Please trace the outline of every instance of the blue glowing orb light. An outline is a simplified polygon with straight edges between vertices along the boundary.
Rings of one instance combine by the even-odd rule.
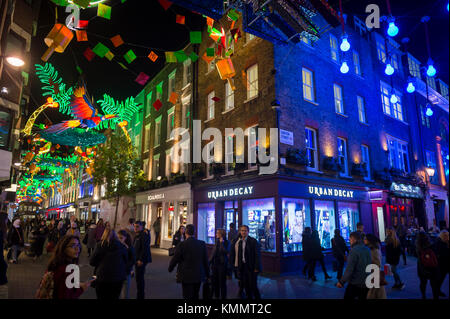
[[[394,69],[390,63],[389,62],[386,66],[385,70],[385,74],[390,76],[391,75],[393,74],[395,70]]]
[[[412,93],[415,92],[415,88],[416,89],[413,83],[411,82],[409,82],[407,86],[407,89],[406,89],[408,93]]]
[[[396,95],[394,94],[392,94],[390,100],[390,101],[392,104],[396,104],[398,101],[398,99]]]
[[[388,28],[387,33],[390,37],[395,37],[399,32],[399,28],[395,25],[395,21],[393,19],[389,24]]]
[[[434,113],[432,109],[431,108],[430,104],[427,104],[426,115],[429,117],[431,117],[433,114]]]
[[[426,72],[429,77],[432,77],[436,75],[436,70],[433,65],[434,64],[429,64]]]
[[[342,38],[342,43],[341,41],[340,47],[341,51],[346,52],[350,49],[351,46],[348,40],[348,36],[346,35],[345,34]]]
[[[349,69],[349,67],[347,63],[347,62],[344,61],[341,66],[340,68],[340,72],[344,74],[348,73]]]

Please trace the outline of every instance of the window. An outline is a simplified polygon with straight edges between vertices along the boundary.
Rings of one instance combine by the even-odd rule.
[[[333,35],[330,34],[330,46],[331,56],[332,60],[338,63],[339,63],[339,51],[337,38]]]
[[[143,164],[143,169],[145,178],[147,179],[148,175],[148,169],[149,159],[144,159]]]
[[[136,135],[134,139],[134,144],[135,148],[138,148],[139,150],[140,135]]]
[[[162,103],[163,88],[163,84],[164,82],[163,81],[159,83],[156,88],[156,99],[159,99]]]
[[[213,176],[213,165],[212,165],[214,162],[214,142],[211,142],[206,145],[207,154],[206,169],[206,177],[209,178]]]
[[[420,63],[413,57],[409,54],[408,55],[408,60],[409,72],[412,76],[420,79],[421,78],[420,67]]]
[[[208,107],[207,112],[207,120],[209,120],[214,119],[215,103],[216,102],[212,99],[215,98],[215,91],[213,91],[208,94],[208,99],[207,103]]]
[[[428,116],[427,117],[423,106],[421,105],[420,104],[421,121],[422,125],[428,127],[426,128],[430,128],[430,120]]]
[[[155,155],[153,159],[153,165],[152,170],[153,168],[152,175],[152,179],[156,181],[159,175],[160,167],[160,154],[157,155]]]
[[[232,135],[226,137],[225,152],[225,170],[226,174],[230,174],[234,173],[233,165],[234,159],[234,139]]]
[[[440,90],[440,94],[445,98],[448,100],[449,100],[449,90],[448,85],[447,85],[441,80],[439,80]]]
[[[231,86],[228,81],[225,84],[225,112],[234,108],[234,92],[231,87]]]
[[[184,63],[183,66],[183,87],[184,87],[190,83],[191,83],[192,79],[192,64],[191,59],[187,59]]]
[[[286,198],[282,198],[283,224],[283,252],[287,253],[301,251],[302,249],[302,234],[306,226],[307,227],[311,227],[311,215],[309,201],[310,200]]]
[[[315,101],[314,82],[314,76],[313,72],[303,67],[302,71],[303,91],[303,98],[308,101],[314,102]]]
[[[208,244],[215,244],[215,203],[198,203],[198,239],[204,241]]]
[[[316,130],[315,130],[311,128],[305,128],[305,141],[308,160],[308,167],[314,169],[318,170],[318,156],[317,141]]]
[[[176,70],[169,75],[168,82],[168,95],[170,96],[171,93],[175,91],[175,80]]]
[[[430,77],[426,76],[427,85],[431,88],[434,88],[432,89],[436,90],[436,83],[434,78],[432,77]]]
[[[7,43],[6,47],[5,56],[15,56],[23,54],[26,50],[26,42],[25,38],[24,38],[18,34],[12,31],[10,31],[7,36]]]
[[[146,113],[145,117],[146,117],[150,116],[152,103],[152,94],[153,92],[152,91],[147,95],[146,100],[146,104],[145,115]]]
[[[154,147],[156,147],[160,145],[161,139],[161,121],[162,115],[155,120],[155,136]]]
[[[362,156],[361,163],[365,166],[366,170],[366,178],[367,180],[371,180],[371,170],[369,152],[369,147],[365,145],[361,145],[361,150]]]
[[[408,143],[390,136],[387,136],[388,149],[389,153],[389,163],[391,168],[397,169],[406,173],[409,173],[409,162],[408,147]]]
[[[258,154],[259,136],[258,132],[259,126],[257,125],[248,129],[248,142],[250,153],[251,154],[255,154],[257,158],[248,158],[248,169],[252,169],[257,167]]]
[[[427,149],[426,154],[426,162],[427,162],[426,166],[435,169],[435,173],[433,177],[430,176],[430,182],[434,184],[437,184],[438,182],[438,175],[436,161],[436,153],[432,151],[428,151]]]
[[[332,248],[331,241],[332,237],[334,237],[334,231],[336,228],[336,220],[334,206],[334,202],[330,201],[315,201],[315,229],[318,231],[321,244],[321,247],[328,249]]]
[[[384,39],[383,39],[379,38],[381,39],[377,39],[376,43],[377,49],[378,58],[382,63],[386,63],[386,51]]]
[[[165,175],[169,178],[172,171],[172,165],[170,153],[170,148],[167,152],[166,150],[166,157],[165,162],[166,166],[165,171]]]
[[[11,127],[13,120],[12,113],[8,110],[4,110],[0,109],[0,149],[8,150],[9,146]]]
[[[274,198],[267,198],[263,199],[247,200],[242,201],[242,225],[248,225],[249,229],[249,235],[257,240],[261,247],[261,251],[274,252],[276,251],[276,240],[275,207]]]
[[[392,53],[390,59],[391,57],[391,62],[394,69],[399,70],[399,62],[400,64],[398,57],[399,56],[395,53]]]
[[[191,96],[188,97],[188,101],[186,104],[183,100],[182,109],[182,128],[184,128],[188,129],[189,123],[189,116],[191,101]]]
[[[340,114],[344,114],[344,108],[342,91],[342,87],[337,84],[335,84],[333,85],[334,89],[334,92],[335,108],[336,113]]]
[[[149,150],[150,142],[150,124],[146,125],[145,128],[144,141],[145,145],[144,152],[147,152]]]
[[[347,243],[349,243],[350,234],[357,230],[356,225],[360,221],[358,204],[354,203],[338,202],[338,210],[339,224],[339,228],[341,232],[341,236],[344,238]]]
[[[256,64],[247,69],[247,99],[249,100],[258,96],[258,65]]]
[[[368,31],[366,26],[365,22],[364,22],[355,16],[353,17],[354,21],[354,25],[355,29],[359,32],[361,36],[364,36],[367,32]]]
[[[396,90],[392,92],[392,88],[386,84],[382,82],[381,83],[381,97],[382,99],[383,111],[385,114],[395,118],[401,121],[404,121],[404,119],[402,107],[402,98],[400,93]],[[397,103],[393,103],[390,101],[392,93],[395,93],[396,96],[398,100]]]
[[[361,71],[360,62],[359,54],[355,51],[353,51],[353,61],[355,74],[360,75],[362,75]]]
[[[337,143],[338,141],[338,155],[339,163],[341,167],[341,174],[346,175],[348,175],[348,167],[347,148],[347,142],[346,140],[342,138],[338,138]]]
[[[368,123],[366,122],[366,118],[365,103],[364,98],[360,97],[362,96],[357,96],[358,113],[359,121],[362,123]]]
[[[172,108],[168,110],[167,125],[167,140],[169,140],[171,139],[170,135],[175,126],[175,122],[174,124],[175,119],[175,115],[174,111],[175,107],[172,107]]]

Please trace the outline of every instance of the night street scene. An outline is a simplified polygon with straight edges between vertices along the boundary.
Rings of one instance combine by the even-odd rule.
[[[449,0],[114,0],[0,0],[0,303],[28,299],[89,299],[110,300],[170,299],[143,302],[164,308],[166,318],[189,314],[201,317],[226,318],[236,315],[276,317],[284,301],[290,315],[302,305],[288,302],[308,302],[317,311],[329,301],[337,309],[347,301],[384,300],[395,305],[408,301],[449,306]]]

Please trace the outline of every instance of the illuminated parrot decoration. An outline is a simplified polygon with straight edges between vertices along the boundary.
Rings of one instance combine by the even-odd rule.
[[[98,112],[92,105],[87,95],[84,87],[78,87],[74,92],[70,105],[71,109],[71,114],[77,119],[64,121],[62,123],[56,124],[52,126],[45,130],[46,132],[59,134],[70,128],[74,128],[79,127],[91,129],[96,127],[102,122],[110,119],[117,118],[117,115],[111,114],[99,116]]]

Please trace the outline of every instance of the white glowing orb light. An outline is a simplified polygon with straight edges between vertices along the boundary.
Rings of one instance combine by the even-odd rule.
[[[341,66],[340,68],[340,72],[344,74],[348,73],[349,69],[349,67],[347,63],[347,62],[344,61]]]

